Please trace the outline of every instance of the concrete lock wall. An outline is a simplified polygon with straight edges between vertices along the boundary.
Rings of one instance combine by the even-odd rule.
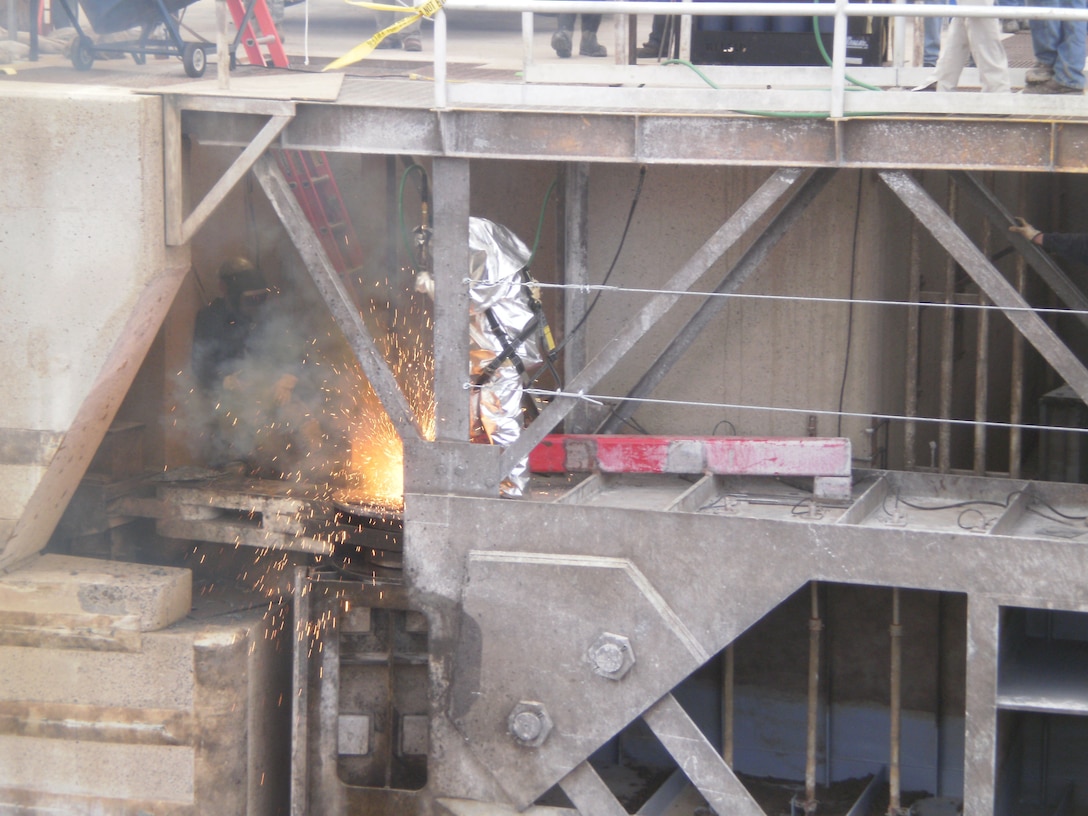
[[[187,250],[168,251],[163,240],[161,101],[156,97],[94,87],[36,86],[25,84],[0,88],[0,171],[8,193],[0,204],[0,322],[3,327],[0,354],[0,569],[42,549],[114,416],[160,324],[187,264]]]

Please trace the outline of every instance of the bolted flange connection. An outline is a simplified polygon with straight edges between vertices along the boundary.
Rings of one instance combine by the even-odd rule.
[[[635,659],[630,641],[627,637],[611,633],[603,633],[588,650],[588,657],[594,673],[606,678],[614,680],[620,680],[627,674],[635,663]]]
[[[553,726],[551,719],[542,703],[533,701],[521,701],[514,706],[508,717],[508,731],[521,746],[534,748],[539,747],[546,740]]]

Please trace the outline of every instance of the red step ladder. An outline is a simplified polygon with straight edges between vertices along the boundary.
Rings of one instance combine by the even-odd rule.
[[[238,33],[232,51],[232,63],[239,44],[244,47],[250,64],[267,67],[272,66],[284,68],[289,65],[287,56],[269,10],[266,0],[250,0],[248,7],[243,5],[243,0],[226,0],[231,15]],[[266,46],[268,54],[267,58],[262,52],[261,45]]]
[[[279,166],[319,239],[329,259],[351,293],[357,293],[360,288],[364,259],[361,245],[324,152],[297,150],[282,150],[277,152]]]

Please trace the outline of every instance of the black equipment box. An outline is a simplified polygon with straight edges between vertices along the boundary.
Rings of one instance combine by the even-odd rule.
[[[713,65],[774,66],[827,65],[812,32],[744,31],[694,30],[692,34],[691,60],[695,64]],[[872,32],[848,33],[846,66],[880,66],[883,58],[884,32],[883,18],[872,18]],[[820,36],[828,56],[832,53],[833,34],[824,31]],[[865,18],[855,18],[850,22],[869,23]]]

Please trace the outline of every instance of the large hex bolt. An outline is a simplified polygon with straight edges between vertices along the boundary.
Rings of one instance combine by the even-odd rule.
[[[535,701],[521,701],[514,706],[508,717],[508,731],[521,746],[535,748],[543,744],[552,729],[553,724],[543,704]]]
[[[620,680],[628,673],[635,662],[635,658],[630,641],[627,637],[611,633],[603,633],[588,650],[588,656],[594,672],[603,677],[614,680]]]

